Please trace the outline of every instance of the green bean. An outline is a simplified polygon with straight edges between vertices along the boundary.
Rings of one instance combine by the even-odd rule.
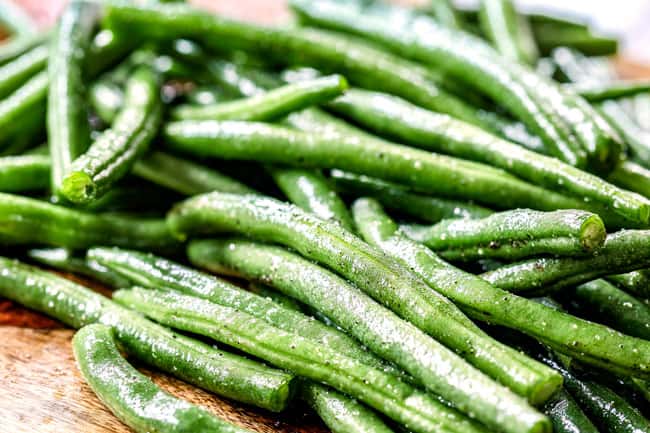
[[[89,89],[89,95],[90,103],[96,113],[103,122],[107,124],[111,124],[124,104],[124,94],[122,88],[118,85],[108,80],[100,79],[91,85]]]
[[[140,177],[185,195],[192,195],[214,191],[247,194],[255,193],[254,190],[234,179],[222,174],[216,170],[182,158],[160,151],[153,151],[136,162],[133,168],[133,173]]]
[[[28,80],[32,76],[43,69],[46,64],[49,52],[47,47],[40,45],[23,54],[15,59],[4,65],[0,66],[0,98],[3,98],[14,91]]]
[[[42,190],[49,187],[49,181],[50,159],[48,156],[34,155],[25,155],[23,156],[12,156],[0,157],[0,191],[5,192],[15,192],[37,190]]]
[[[636,95],[642,93],[650,93],[650,81],[638,80],[640,81],[618,81],[602,84],[588,83],[590,84],[573,84],[569,86],[590,102],[598,102],[606,100],[617,99]]]
[[[453,218],[464,219],[482,218],[490,215],[492,211],[488,209],[471,203],[451,200],[423,195],[412,192],[406,187],[377,179],[346,172],[334,169],[330,173],[330,179],[338,192],[356,197],[367,196],[374,198],[390,209],[430,223],[436,223],[444,219],[449,219]]]
[[[623,110],[621,109],[620,104],[615,101],[606,101],[599,104],[598,108],[623,137],[633,158],[637,160],[646,167],[650,167],[650,132],[640,128],[636,122]]]
[[[584,317],[588,317],[627,334],[650,341],[650,307],[602,279],[598,279],[581,285],[562,293],[562,298],[568,300],[573,306],[577,314]]]
[[[116,288],[125,288],[131,285],[129,280],[95,261],[86,259],[85,257],[75,255],[73,251],[63,248],[43,248],[39,249],[31,249],[27,251],[27,256],[31,259],[37,262],[61,271],[68,272],[88,277],[109,287]]]
[[[157,132],[161,115],[161,106],[159,95],[158,79],[155,72],[146,66],[136,70],[128,80],[124,104],[111,127],[100,135],[92,144],[88,150],[73,161],[63,178],[61,185],[61,192],[66,198],[75,203],[89,203],[104,194],[113,184],[127,173],[135,162],[146,150]]]
[[[414,225],[403,225],[402,230],[408,237],[427,246],[447,260],[458,261],[472,261],[483,258],[502,259],[511,261],[538,255],[571,256],[580,256],[593,255],[602,245],[606,236],[605,228],[599,216],[589,212],[573,210],[564,210],[549,212],[542,212],[523,209],[495,213],[483,219],[460,220],[456,219],[442,221],[432,226]]]
[[[253,122],[229,121],[181,121],[168,123],[164,129],[165,144],[173,149],[203,157],[208,156],[230,159],[248,160],[318,168],[337,168],[402,183],[422,192],[461,199],[472,200],[501,207],[527,207],[553,211],[558,208],[585,208],[583,200],[569,198],[521,181],[501,170],[473,162],[435,154],[371,138],[335,136],[295,131],[283,127]]]
[[[621,187],[638,193],[646,197],[650,197],[650,170],[632,161],[626,160],[616,166],[613,171],[609,174],[608,179],[610,182]]]
[[[360,39],[324,31],[308,29],[288,29],[261,27],[246,23],[228,20],[185,5],[113,4],[107,6],[106,21],[109,26],[128,26],[151,37],[167,39],[184,37],[197,39],[209,46],[214,46],[218,49],[242,49],[273,58],[284,63],[315,66],[327,72],[340,73],[357,85],[396,94],[433,110],[444,112],[472,123],[481,124],[475,109],[460,99],[439,88],[434,81],[435,75],[422,66],[376,48]]]
[[[509,264],[495,270],[484,273],[482,277],[492,284],[505,290],[523,294],[538,293],[547,293],[587,282],[607,275],[623,273],[650,267],[650,231],[644,230],[622,230],[608,236],[598,254],[592,257],[584,258],[535,258]]]
[[[312,105],[318,105],[342,94],[348,87],[345,78],[339,75],[332,75],[286,85],[262,94],[243,99],[211,105],[194,106],[188,105],[178,107],[172,111],[172,117],[176,119],[201,119],[226,120],[230,119],[243,120],[272,120],[280,118],[292,112],[297,111]]]
[[[196,340],[174,333],[147,320],[139,315],[124,309],[106,298],[84,287],[52,274],[7,258],[0,258],[0,295],[30,308],[46,314],[76,329],[92,323],[99,323],[113,327],[118,339],[128,353],[143,362],[200,387],[232,399],[274,411],[279,411],[285,408],[294,386],[293,376],[251,360],[215,349]]]
[[[85,102],[85,87],[83,82],[85,54],[88,49],[99,12],[99,4],[75,0],[68,5],[61,16],[50,47],[50,55],[48,65],[48,72],[50,84],[47,100],[47,119],[48,139],[52,161],[51,183],[53,192],[58,195],[64,177],[69,171],[73,161],[88,148],[90,139]]]
[[[5,31],[13,35],[30,35],[36,33],[37,29],[36,23],[33,20],[23,9],[14,2],[10,0],[0,0],[0,28]]]
[[[450,0],[428,0],[427,10],[437,21],[446,26],[453,28],[462,28],[463,24],[462,19],[456,11]]]
[[[33,48],[44,43],[50,36],[49,32],[40,32],[35,34],[29,35],[16,36],[2,41],[0,45],[0,65],[3,65],[12,60],[24,54]]]
[[[534,90],[532,86],[543,87],[545,92],[554,93],[558,91],[551,83],[546,83],[522,65],[517,65],[502,58],[487,44],[471,35],[445,28],[426,17],[395,8],[352,5],[323,0],[312,2],[294,0],[291,5],[301,18],[312,24],[349,32],[369,38],[405,56],[421,61],[434,68],[442,69],[452,77],[472,86],[496,100],[524,122],[531,130],[542,138],[554,155],[573,165],[582,166],[586,163],[586,152],[565,122],[541,93],[541,89]],[[563,97],[558,97],[558,101],[563,101]]]
[[[132,33],[125,29],[120,29],[116,31],[109,29],[101,29],[93,38],[88,47],[88,52],[85,66],[88,70],[88,75],[92,77],[96,76],[126,56],[131,51],[141,43],[141,38],[135,37]]]
[[[168,222],[174,233],[183,236],[200,233],[231,232],[242,233],[257,239],[279,243],[295,249],[307,258],[314,260],[340,273],[376,299],[432,335],[461,350],[465,356],[473,355],[474,361],[488,371],[502,378],[509,377],[508,368],[497,362],[493,362],[491,351],[477,350],[466,350],[469,342],[474,346],[484,339],[478,328],[448,301],[433,291],[424,283],[395,261],[361,241],[334,223],[324,221],[297,208],[272,199],[216,193],[190,198],[176,207],[168,216]],[[520,423],[538,423],[527,416],[519,417],[514,412],[525,413],[529,411],[523,400],[505,388],[491,381],[450,351],[438,351],[440,361],[430,366],[435,369],[442,368],[455,374],[440,373],[427,375],[426,387],[451,401],[464,412],[471,412],[481,421],[495,426],[495,417],[505,420],[508,429],[529,429]],[[453,377],[462,373],[463,379]]]
[[[559,25],[551,23],[540,23],[532,26],[536,42],[542,54],[546,55],[552,52],[555,48],[562,47],[569,47],[586,55],[593,56],[603,56],[616,54],[618,50],[618,40],[613,38],[592,33],[590,29],[582,27],[567,28],[566,25]]]
[[[329,105],[338,112],[380,133],[427,150],[437,151],[464,158],[496,166],[533,183],[605,204],[628,218],[644,220],[645,207],[650,206],[650,201],[636,194],[618,188],[595,176],[561,162],[554,158],[543,156],[508,142],[470,125],[444,115],[424,110],[394,96],[352,89],[344,95]]]
[[[268,169],[276,184],[289,199],[293,203],[304,210],[312,213],[325,220],[335,221],[348,231],[353,231],[352,219],[344,203],[336,193],[329,185],[321,172],[301,169],[295,169],[280,167],[269,167]]]
[[[384,358],[392,361],[425,383],[429,383],[427,374],[436,374],[421,361],[427,357],[434,357],[440,350],[430,338],[413,326],[401,320],[394,314],[374,302],[371,298],[330,272],[278,247],[267,246],[236,239],[193,241],[187,251],[192,263],[210,270],[239,276],[268,283],[286,295],[297,299],[322,313]],[[494,357],[507,364],[510,371],[518,371],[519,381],[535,385],[527,387],[504,379],[507,384],[537,402],[549,397],[559,384],[559,375],[544,376],[551,371],[511,350],[479,335],[463,332],[466,338],[474,338],[477,343],[474,350],[490,351]],[[467,359],[475,358],[470,352],[462,350]],[[417,358],[410,354],[418,352]]]
[[[104,325],[95,324],[85,326],[76,333],[72,342],[74,356],[83,377],[95,393],[114,415],[136,431],[143,433],[153,431],[164,433],[180,432],[209,431],[217,433],[240,433],[249,432],[215,417],[211,413],[204,409],[172,396],[162,390],[152,381],[132,367],[120,354],[112,329]]]
[[[235,309],[267,322],[273,326],[296,334],[372,366],[394,373],[399,374],[396,369],[388,367],[364,348],[359,345],[357,341],[306,316],[300,312],[281,307],[273,301],[241,289],[225,281],[153,255],[126,250],[98,248],[88,250],[88,259],[108,268],[138,285],[153,289],[170,290],[204,299],[216,304]]]
[[[553,424],[553,429],[554,433],[598,433],[598,431],[589,418],[584,413],[580,407],[571,396],[568,392],[562,389],[547,402],[544,407],[544,411],[550,418]]]
[[[473,424],[459,414],[437,402],[430,396],[380,371],[299,336],[274,327],[250,315],[200,299],[170,292],[160,292],[137,288],[128,291],[120,290],[114,294],[114,299],[166,325],[199,334],[244,351],[277,366],[293,371],[304,377],[329,385],[358,399],[414,431],[484,432],[484,428]]]
[[[480,24],[484,32],[500,54],[511,60],[532,65],[536,62],[538,55],[537,50],[528,19],[517,12],[512,0],[482,0],[479,15]]]
[[[115,245],[146,249],[169,250],[178,245],[171,235],[164,220],[149,218],[149,219],[107,214],[94,214],[78,210],[71,209],[30,198],[0,193],[0,233],[13,236],[24,244],[40,244],[73,248],[87,248],[96,245]]]
[[[354,400],[327,387],[313,383],[305,383],[300,389],[300,398],[306,402],[319,416],[330,430],[334,433],[391,433],[392,431],[386,425],[376,414],[366,407]]]
[[[604,326],[583,320],[521,297],[508,293],[488,283],[479,277],[457,269],[442,260],[426,247],[410,240],[400,234],[397,226],[382,210],[380,206],[368,199],[360,199],[354,204],[353,213],[359,232],[366,240],[399,260],[420,276],[435,290],[446,296],[462,308],[467,314],[476,319],[518,330],[553,347],[560,352],[623,374],[648,375],[647,360],[650,356],[650,346],[647,342],[623,335]],[[634,358],[629,357],[634,352]]]
[[[41,72],[31,78],[14,92],[0,102],[0,140],[5,140],[20,133],[26,122],[30,122],[41,121],[44,117],[45,112],[43,108],[46,100],[48,85],[48,77],[46,72]]]
[[[260,296],[269,299],[278,304],[288,309],[298,312],[303,312],[303,306],[297,301],[265,285],[251,282],[247,286],[247,290]],[[324,324],[330,326],[329,322]],[[308,314],[313,316],[310,311]]]
[[[644,299],[650,298],[650,270],[640,270],[618,275],[609,275],[605,278],[621,289],[630,294],[639,298]]]

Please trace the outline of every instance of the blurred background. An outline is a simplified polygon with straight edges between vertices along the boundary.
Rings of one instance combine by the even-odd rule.
[[[625,0],[621,1],[601,0],[517,0],[516,4],[526,12],[551,12],[572,17],[584,17],[601,32],[619,37],[621,41],[621,55],[630,61],[650,64],[650,0]],[[286,0],[191,0],[192,3],[215,10],[232,17],[254,20],[271,24],[289,20],[290,16],[286,8]],[[25,7],[44,26],[51,25],[67,0],[13,0]],[[456,0],[459,5],[470,7],[478,2],[471,0]],[[420,4],[426,3],[427,0],[400,0],[401,3]]]

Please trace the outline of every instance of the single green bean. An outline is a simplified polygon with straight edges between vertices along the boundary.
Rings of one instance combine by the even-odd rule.
[[[630,375],[649,375],[647,361],[650,356],[650,343],[623,335],[607,327],[583,320],[497,288],[479,277],[457,269],[442,260],[426,247],[410,240],[400,234],[397,226],[382,210],[378,204],[368,199],[360,199],[354,205],[353,214],[360,233],[365,239],[401,261],[420,276],[435,290],[451,299],[473,318],[517,330],[554,347],[557,351],[607,369]]]
[[[354,340],[343,333],[330,328],[297,311],[281,307],[274,301],[239,288],[225,281],[159,257],[134,251],[102,248],[93,248],[88,251],[86,258],[108,268],[138,285],[153,289],[170,290],[204,299],[216,304],[235,309],[267,322],[273,326],[296,334],[372,366],[397,374],[398,370],[388,367]]]
[[[268,168],[275,182],[291,202],[306,211],[313,213],[322,219],[336,221],[344,228],[349,231],[353,230],[352,220],[345,204],[330,186],[324,176],[320,172],[313,170],[296,169],[272,166]]]
[[[50,47],[50,55],[48,65],[48,73],[50,83],[47,100],[47,118],[48,140],[52,162],[51,182],[53,192],[58,195],[64,177],[69,171],[73,160],[86,150],[90,142],[85,100],[85,87],[83,82],[85,54],[88,50],[99,12],[100,6],[95,3],[76,0],[68,5],[61,16]]]
[[[334,110],[380,133],[418,147],[480,162],[498,167],[528,181],[555,190],[602,203],[629,218],[645,222],[645,214],[650,208],[650,200],[633,193],[620,189],[595,176],[550,157],[543,156],[506,141],[470,125],[444,115],[425,110],[394,96],[352,89],[343,96],[329,104]]]
[[[192,195],[214,191],[247,194],[255,193],[254,190],[238,181],[223,174],[212,168],[160,151],[152,151],[136,162],[133,168],[133,173],[140,177],[185,195]]]
[[[0,98],[4,98],[23,84],[32,76],[44,69],[49,53],[47,46],[39,45],[0,67]]]
[[[542,292],[546,293],[590,281],[608,275],[628,272],[650,267],[650,231],[644,230],[622,230],[608,236],[598,254],[592,257],[584,258],[536,258],[506,265],[495,270],[484,273],[482,277],[492,284],[509,291],[526,294]]]
[[[113,327],[118,339],[128,353],[143,362],[202,388],[239,401],[274,411],[284,410],[292,394],[295,383],[292,375],[266,366],[260,363],[219,350],[193,339],[172,332],[145,319],[140,315],[123,308],[97,293],[61,277],[7,258],[0,257],[0,295],[27,307],[46,314],[76,329],[95,322]]]
[[[182,121],[168,123],[164,129],[165,144],[173,149],[203,156],[286,164],[293,166],[321,168],[337,168],[402,183],[422,192],[470,200],[502,207],[519,207],[552,210],[559,208],[585,208],[585,203],[524,182],[498,169],[481,164],[411,148],[368,137],[329,135],[296,131],[278,126],[255,122],[227,121]]]
[[[484,432],[484,428],[471,422],[461,415],[437,402],[434,398],[380,371],[292,333],[286,332],[250,315],[200,299],[170,292],[160,292],[138,288],[126,291],[122,289],[114,294],[114,299],[166,325],[205,336],[253,355],[282,368],[288,369],[315,381],[325,383],[362,401],[413,431],[422,432],[434,431],[453,432]]]
[[[475,362],[493,374],[504,378],[511,375],[502,363],[494,362],[491,351],[476,350],[472,352],[465,351],[470,340],[472,346],[484,338],[475,325],[448,301],[395,261],[343,229],[337,224],[325,221],[274,199],[218,193],[211,193],[189,199],[174,208],[167,218],[172,231],[184,237],[190,234],[228,232],[243,233],[257,239],[279,243],[295,249],[301,254],[338,272],[375,298],[432,335],[463,351],[465,356],[473,353]],[[439,351],[439,361],[430,366],[435,369],[444,368],[447,373],[427,374],[427,387],[487,424],[510,430],[544,429],[545,421],[530,413],[525,401],[505,388],[490,380],[451,351]]]
[[[544,413],[549,416],[553,424],[553,429],[554,433],[598,433],[597,429],[568,392],[562,389],[547,402],[544,406]]]
[[[135,162],[146,150],[157,132],[161,116],[161,105],[159,94],[158,79],[156,73],[147,67],[140,67],[132,74],[127,83],[124,105],[120,111],[110,129],[103,132],[92,144],[88,150],[73,161],[62,180],[60,192],[72,202],[86,204],[103,195],[113,184],[127,173]]]
[[[640,81],[618,81],[602,84],[589,83],[581,84],[572,84],[571,87],[583,97],[590,102],[598,102],[606,100],[623,98],[639,94],[650,93],[650,81],[638,80]]]
[[[355,400],[333,390],[333,389],[314,383],[306,383],[300,387],[300,398],[308,404],[319,416],[330,430],[334,433],[392,433],[392,430],[372,411]]]
[[[9,0],[0,0],[0,28],[5,31],[13,35],[31,35],[37,32],[37,26],[33,19],[17,4],[13,1]]]
[[[71,209],[30,198],[0,193],[0,233],[12,236],[24,244],[40,244],[73,248],[87,248],[97,245],[116,245],[135,248],[161,250],[169,250],[178,245],[171,235],[164,220],[152,218],[140,218],[109,214],[94,214],[78,210]]]
[[[38,190],[43,190],[49,188],[49,182],[50,160],[49,156],[37,155],[24,155],[22,156],[10,156],[0,157],[0,191],[5,192],[16,192]]]
[[[471,203],[427,196],[412,192],[406,187],[366,176],[359,175],[335,169],[330,172],[330,180],[338,192],[354,197],[365,196],[373,197],[392,210],[418,219],[430,223],[436,223],[444,219],[464,219],[483,218],[493,214],[491,210]]]
[[[562,293],[562,298],[570,302],[577,314],[605,324],[626,334],[650,341],[650,307],[601,278],[581,285]]]
[[[528,20],[525,16],[518,14],[512,0],[482,0],[480,4],[479,21],[484,32],[500,54],[511,60],[532,65],[536,62],[538,55],[536,46]]]
[[[613,283],[618,287],[628,293],[636,297],[643,299],[650,299],[650,270],[640,270],[618,275],[610,275],[606,277],[607,280]]]
[[[586,55],[593,56],[604,56],[616,54],[618,50],[618,41],[617,39],[593,33],[590,29],[582,27],[567,28],[565,25],[559,25],[551,23],[540,23],[532,26],[536,42],[542,54],[547,55],[555,49],[559,47],[569,47]]]
[[[75,335],[72,342],[74,356],[84,379],[99,398],[113,414],[137,432],[143,433],[147,432],[172,433],[206,431],[217,433],[243,433],[251,431],[239,428],[216,417],[204,409],[172,396],[161,389],[152,381],[129,364],[120,353],[112,329],[106,325],[93,324],[82,327]]]
[[[402,230],[408,237],[427,246],[445,259],[455,261],[474,261],[482,258],[501,259],[512,261],[537,255],[576,256],[593,255],[602,245],[606,236],[604,224],[598,216],[589,212],[574,210],[564,210],[549,212],[542,212],[523,209],[495,213],[483,219],[459,220],[444,220],[432,226],[414,225],[403,225]]]
[[[189,105],[179,106],[171,112],[174,119],[220,120],[234,119],[239,120],[259,120],[263,121],[281,118],[292,112],[314,105],[318,105],[328,101],[342,94],[348,87],[346,79],[339,75],[332,75],[286,85],[262,94],[243,99],[211,105],[193,106]]]
[[[650,170],[632,161],[626,160],[619,163],[608,176],[608,181],[623,188],[636,192],[646,197],[650,198]]]
[[[435,374],[422,360],[435,356],[440,350],[435,341],[414,326],[400,319],[393,313],[374,302],[370,297],[332,273],[296,255],[277,247],[263,245],[238,239],[193,241],[187,251],[192,263],[212,271],[230,274],[268,283],[284,293],[319,311],[384,358],[392,361],[426,383],[430,382],[426,375]],[[474,346],[475,350],[489,351],[512,371],[518,371],[519,381],[536,384],[528,387],[504,379],[507,384],[537,402],[545,400],[560,386],[560,378],[557,374],[544,375],[552,371],[498,343],[465,333],[465,338],[474,338],[478,343]],[[473,357],[471,350],[462,352],[469,360]]]

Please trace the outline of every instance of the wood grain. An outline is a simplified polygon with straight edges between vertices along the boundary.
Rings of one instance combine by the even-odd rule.
[[[74,331],[67,329],[34,329],[6,326],[0,328],[0,431],[4,433],[65,433],[69,432],[98,433],[130,433],[131,431],[108,411],[85,383],[77,370],[71,348],[71,341]],[[140,369],[164,389],[176,396],[200,405],[222,418],[253,431],[267,433],[326,433],[325,429],[316,418],[301,407],[297,407],[282,415],[272,414],[234,403],[157,372]]]

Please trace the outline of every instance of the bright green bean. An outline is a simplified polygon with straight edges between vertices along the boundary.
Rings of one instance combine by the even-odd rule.
[[[480,4],[479,21],[484,32],[500,54],[513,61],[534,65],[539,55],[528,20],[525,16],[518,14],[512,0],[482,0]]]
[[[3,98],[14,91],[28,80],[32,76],[43,69],[46,64],[49,53],[48,48],[42,45],[39,45],[6,64],[0,66],[0,98]]]

